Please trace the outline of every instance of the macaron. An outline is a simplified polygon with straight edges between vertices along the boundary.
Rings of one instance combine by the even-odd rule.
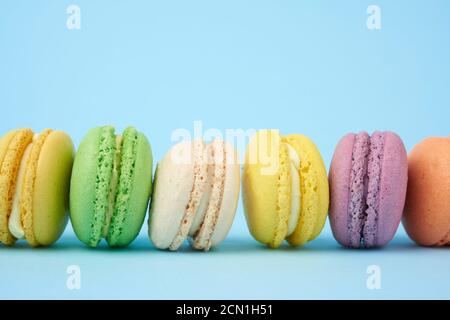
[[[336,240],[345,247],[360,248],[380,247],[386,245],[394,236],[400,222],[405,201],[407,182],[407,154],[403,142],[397,134],[388,131],[384,132],[375,131],[370,137],[367,132],[349,133],[341,139],[336,148],[331,163],[329,175],[330,191],[330,221],[332,232]]]
[[[70,199],[70,215],[72,226],[79,240],[91,247],[96,247],[104,237],[109,245],[115,247],[126,246],[134,240],[140,231],[145,217],[152,186],[152,153],[150,144],[144,134],[131,127],[126,128],[121,136],[116,134],[113,126],[102,126],[91,129],[84,138],[81,143],[75,157],[71,180]]]
[[[286,239],[292,246],[300,246],[316,238],[323,228],[327,216],[329,201],[329,191],[326,170],[320,152],[312,141],[304,135],[296,134],[281,136],[278,130],[260,130],[252,137],[247,148],[243,173],[243,201],[247,224],[251,235],[258,241],[272,248],[278,248]]]
[[[64,132],[47,129],[37,135],[30,129],[25,128],[11,131],[2,137],[0,141],[0,242],[6,245],[12,245],[19,239],[25,239],[33,247],[51,245],[60,237],[66,226],[68,219],[69,193],[69,185],[74,153],[74,148],[70,137]]]
[[[417,244],[425,246],[446,246],[450,244],[450,137],[446,138],[442,137],[429,137],[424,140],[415,146],[411,151],[408,158],[408,184],[406,200],[403,219],[403,224],[407,233]]]
[[[221,140],[215,140],[206,145],[202,140],[193,140],[180,142],[171,148],[157,166],[149,218],[149,237],[154,246],[160,249],[177,250],[187,238],[194,249],[206,251],[216,246],[225,239],[233,223],[238,201],[240,185],[240,171],[237,154],[231,145]]]

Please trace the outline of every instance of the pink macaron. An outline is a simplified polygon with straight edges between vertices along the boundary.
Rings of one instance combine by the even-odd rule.
[[[380,247],[386,245],[393,237],[399,225],[405,201],[407,182],[407,154],[403,142],[397,134],[388,131],[382,132],[377,131],[370,136],[365,132],[347,134],[340,141],[337,146],[331,163],[329,176],[330,190],[330,221],[333,234],[337,241],[345,247],[360,248]]]

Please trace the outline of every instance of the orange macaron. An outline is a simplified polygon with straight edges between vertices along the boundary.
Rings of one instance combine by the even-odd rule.
[[[408,183],[406,201],[404,212],[403,221],[404,226],[410,238],[420,245],[429,246],[439,246],[450,245],[450,137],[446,138],[431,137],[425,139],[414,147],[410,153],[408,159]]]

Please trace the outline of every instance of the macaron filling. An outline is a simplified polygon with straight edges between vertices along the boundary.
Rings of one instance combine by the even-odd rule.
[[[370,150],[368,160],[368,187],[366,201],[366,218],[363,229],[363,239],[365,246],[375,246],[378,242],[378,216],[380,199],[381,189],[380,191],[381,182],[383,157],[384,157],[385,134],[376,131],[371,137]]]
[[[232,175],[237,168],[228,168],[227,163],[228,155],[226,142],[219,140],[215,140],[206,145],[202,140],[195,140],[182,142],[174,145],[158,165],[154,183],[155,187],[150,210],[149,229],[149,236],[156,247],[173,251],[177,250],[187,238],[194,249],[207,250],[221,241],[230,217],[230,203],[229,199],[230,183],[234,182]]]
[[[222,205],[222,202],[224,194],[226,174],[226,166],[227,160],[225,143],[219,140],[215,140],[209,144],[207,148],[208,152],[208,164],[212,172],[212,176],[208,176],[209,180],[206,184],[210,184],[211,189],[210,191],[208,205],[201,224],[198,230],[194,232],[192,244],[195,249],[209,250],[211,246],[211,239],[215,229],[219,216]]]
[[[109,197],[108,208],[106,213],[104,226],[103,233],[103,238],[107,237],[110,225],[111,219],[113,215],[114,211],[115,197],[119,180],[119,176],[121,151],[122,137],[121,135],[116,135],[116,144],[114,156],[113,166],[111,179],[109,191]]]
[[[20,206],[20,199],[22,192],[23,188],[23,184],[26,170],[26,165],[28,160],[30,156],[31,150],[33,143],[38,139],[38,134],[34,134],[33,141],[26,147],[20,163],[18,172],[16,180],[16,185],[13,198],[12,207],[11,213],[9,218],[8,225],[9,230],[14,237],[18,239],[24,239],[25,235],[24,229],[22,224],[22,220]]]
[[[211,245],[211,238],[217,222],[224,190],[226,166],[226,156],[225,143],[222,141],[213,141],[205,147],[202,141],[194,141],[190,150],[193,161],[194,179],[192,188],[179,229],[169,248],[171,250],[177,250],[188,236],[192,238],[192,244],[194,248],[208,250]]]
[[[120,157],[116,154],[115,159],[120,159],[120,163],[115,167],[120,168],[117,185],[117,188],[110,188],[110,192],[114,201],[114,211],[110,218],[108,234],[106,238],[110,246],[116,245],[119,241],[123,228],[127,214],[129,210],[129,204],[130,196],[133,191],[133,185],[137,156],[138,131],[133,127],[129,127],[124,130],[120,145]]]
[[[177,250],[185,240],[188,235],[193,236],[201,224],[203,220],[209,200],[209,192],[204,192],[210,189],[209,184],[207,162],[204,155],[205,147],[203,141],[199,140],[195,140],[188,143],[189,149],[188,154],[184,154],[187,155],[188,165],[191,161],[194,174],[193,184],[190,193],[188,202],[186,206],[181,224],[175,237],[169,247],[170,250]],[[177,152],[176,147],[171,152]]]
[[[91,225],[92,230],[89,245],[94,247],[99,243],[102,238],[106,238],[110,245],[114,245],[121,233],[121,227],[125,218],[129,196],[131,189],[131,178],[134,173],[137,133],[135,129],[130,127],[124,131],[123,136],[115,135],[113,126],[106,126],[102,128],[100,135],[99,150],[97,156],[97,161],[98,165],[96,179],[94,209]]]
[[[210,182],[213,178],[213,173],[210,167],[211,166],[207,166],[206,181],[203,189],[203,193],[201,198],[194,216],[192,224],[189,230],[189,236],[193,237],[200,228],[205,216],[208,206],[210,198],[211,192],[212,187]]]
[[[349,246],[357,248],[362,247],[370,247],[375,245],[377,240],[377,227],[381,172],[381,167],[383,159],[384,143],[384,133],[376,132],[370,137],[366,132],[361,132],[355,136],[355,140],[352,155],[352,163],[349,186],[350,186],[349,194],[348,217],[347,223],[349,234]]]
[[[108,216],[111,205],[111,185],[116,156],[117,149],[116,144],[116,138],[114,132],[114,128],[110,126],[101,127],[97,158],[97,169],[95,189],[94,209],[94,213],[92,217],[91,226],[92,230],[88,245],[92,247],[95,247],[105,235],[105,226],[109,226],[110,217]]]
[[[300,158],[297,152],[293,147],[286,143],[287,148],[290,161],[291,190],[290,217],[289,215],[287,236],[291,235],[295,230],[297,226],[300,214],[301,200],[301,195],[300,176],[299,172],[300,168]]]

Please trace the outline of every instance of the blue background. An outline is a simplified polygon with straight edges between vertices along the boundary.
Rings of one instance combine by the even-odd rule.
[[[284,133],[304,133],[312,138],[322,152],[327,168],[337,141],[348,131],[393,129],[403,138],[408,149],[428,135],[449,135],[448,122],[450,114],[450,1],[262,1],[236,0],[104,1],[0,1],[0,134],[14,128],[28,126],[38,131],[48,127],[68,131],[77,145],[90,127],[113,123],[119,131],[131,124],[147,134],[152,144],[155,161],[172,145],[171,134],[177,127],[192,130],[194,121],[202,120],[204,128],[278,128]],[[96,250],[88,249],[78,242],[69,226],[60,241],[51,248],[31,249],[21,241],[13,248],[0,248],[0,298],[376,298],[450,298],[450,252],[446,249],[417,248],[400,228],[394,241],[382,250],[360,251],[341,249],[333,239],[328,224],[318,239],[299,249],[268,250],[249,236],[240,204],[230,235],[221,246],[209,253],[194,252],[187,247],[177,253],[156,251],[149,243],[146,224],[137,240],[126,250],[109,250],[104,245]],[[372,32],[366,28],[367,8],[372,3],[381,6],[382,29]],[[366,286],[366,267],[372,264],[380,265],[382,273],[381,290],[368,290]],[[72,264],[81,266],[81,290],[68,291],[66,268]],[[81,30],[68,30],[66,8],[71,3],[81,7]]]

